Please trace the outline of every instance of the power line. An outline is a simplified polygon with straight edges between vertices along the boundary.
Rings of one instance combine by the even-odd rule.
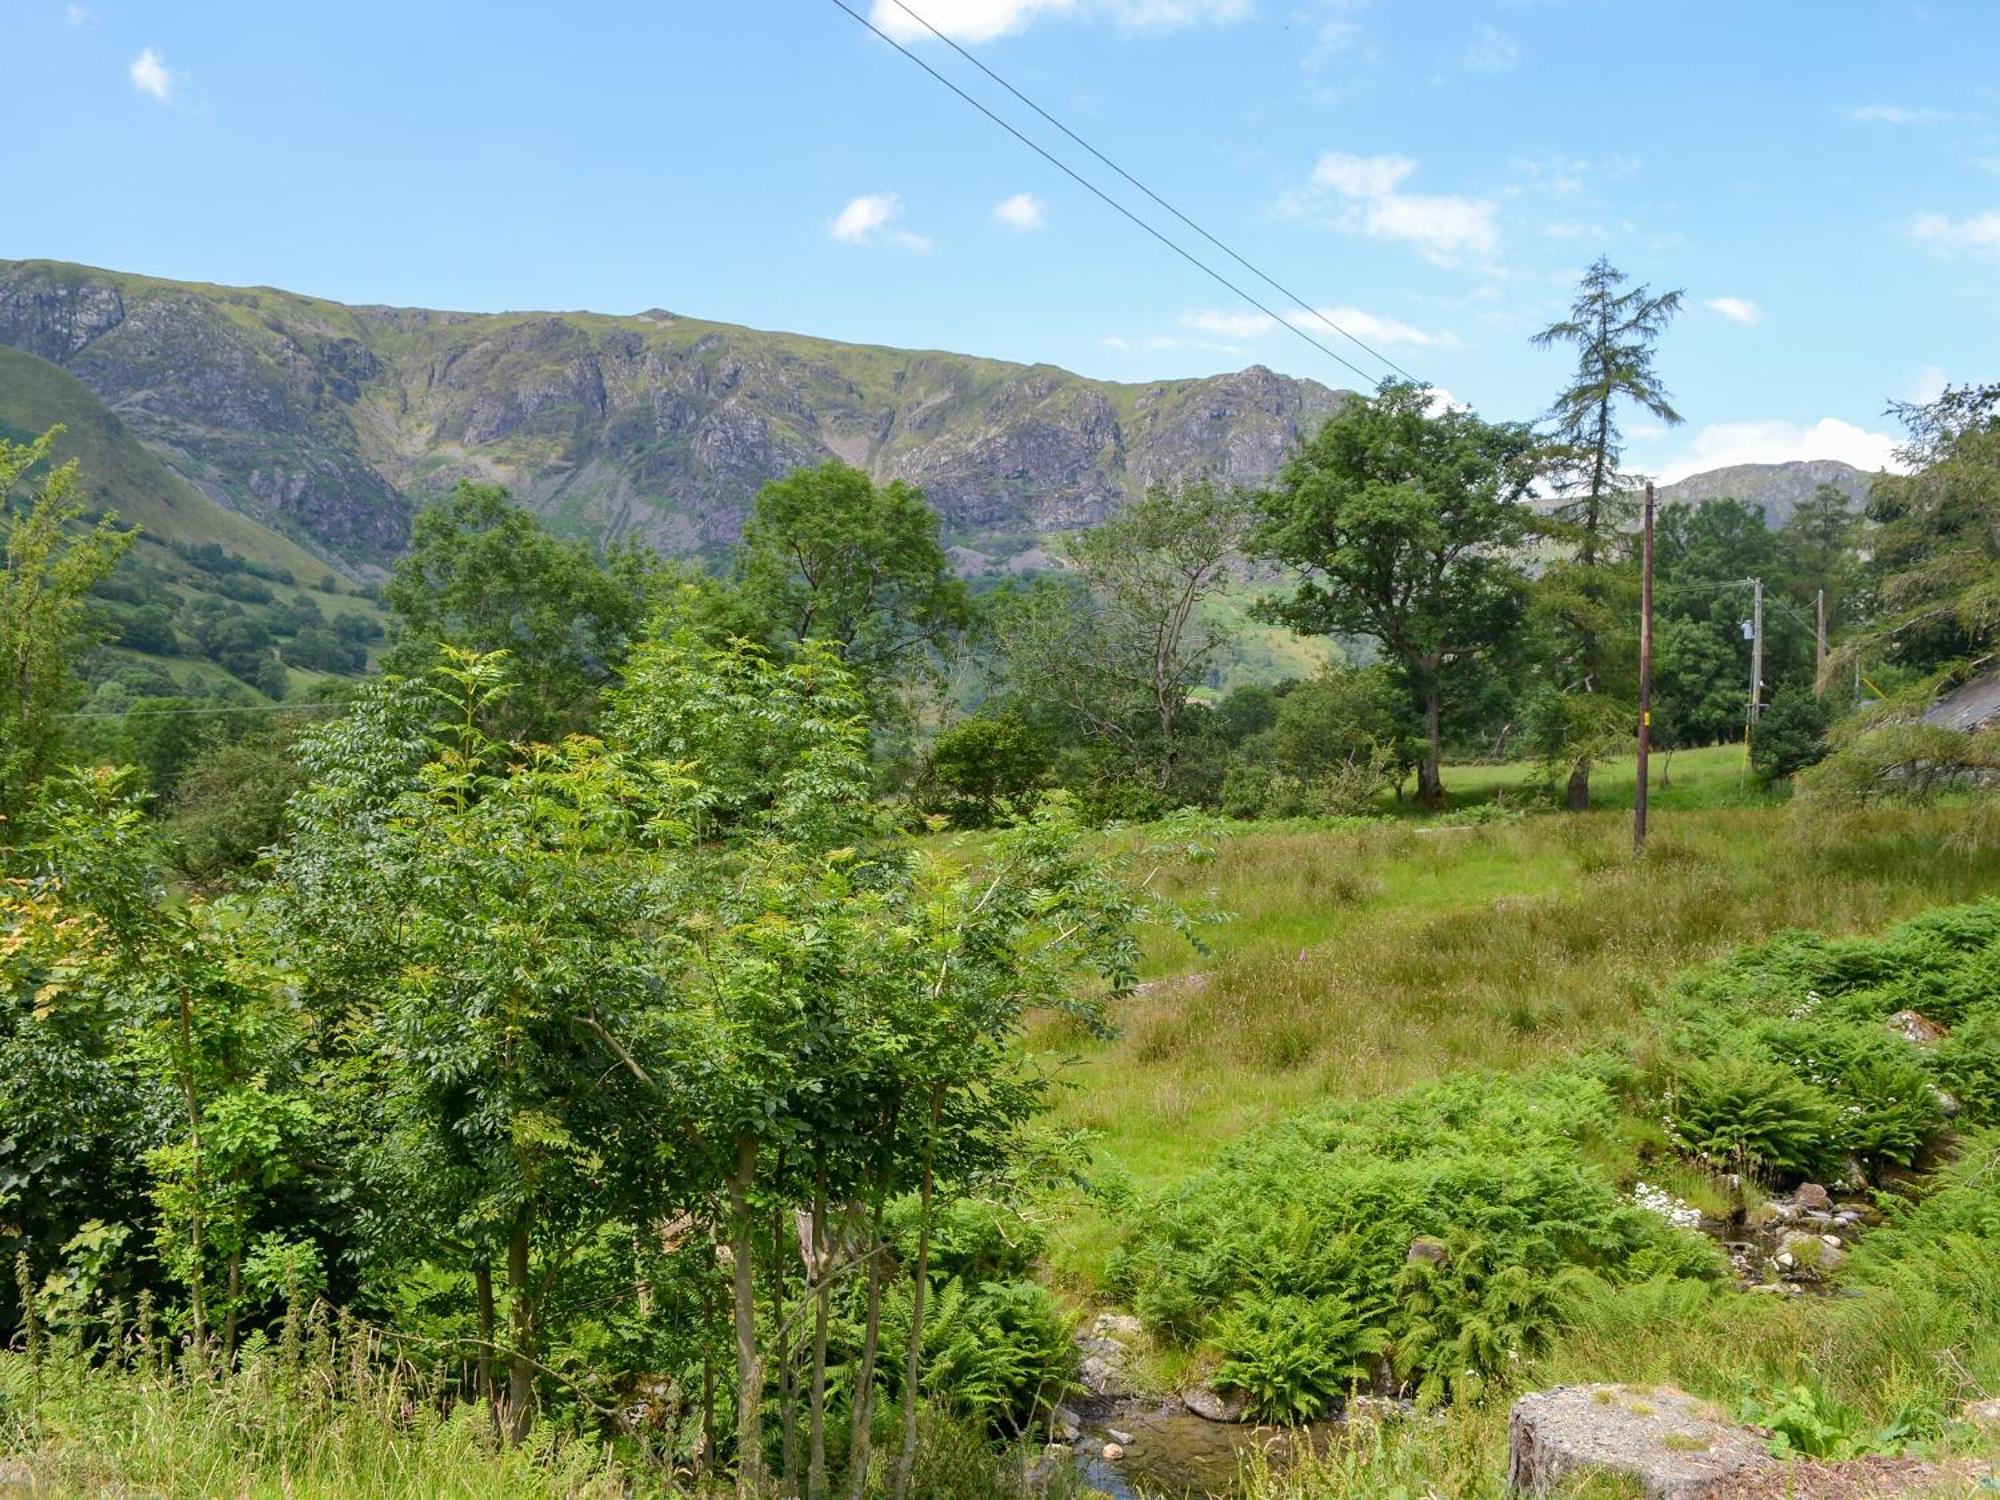
[[[893,0],[897,7],[1054,128],[1193,231],[1320,322],[1396,372],[1417,383],[1425,382],[1336,322],[1309,301],[1288,288],[1188,216],[1099,150],[902,0]]]
[[[1141,229],[1247,303],[1289,330],[1326,356],[1373,385],[1375,378],[1276,312],[1127,208],[897,41],[843,0],[830,2],[905,57],[961,99]]]

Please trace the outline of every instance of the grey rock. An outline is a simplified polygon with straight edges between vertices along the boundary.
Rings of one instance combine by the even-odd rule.
[[[1968,1402],[1963,1411],[1964,1420],[1986,1431],[2000,1431],[2000,1397],[1990,1397]]]
[[[1913,1045],[1920,1047],[1929,1047],[1948,1035],[1948,1028],[1912,1009],[1902,1009],[1890,1016],[1885,1023],[1891,1031]]]
[[[336,305],[278,290],[213,288],[41,261],[0,261],[0,341],[62,366],[102,398],[154,453],[213,498],[312,540],[346,563],[379,567],[406,546],[414,505],[465,478],[502,482],[525,504],[608,539],[634,537],[673,553],[703,552],[735,540],[755,491],[770,479],[835,458],[924,489],[965,563],[1003,572],[1021,537],[1094,524],[1155,482],[1203,471],[1226,485],[1267,480],[1296,441],[1339,408],[1347,393],[1256,367],[1221,376],[1119,385],[1058,370],[928,351],[891,351],[683,318],[656,310],[630,317],[445,312]]]
[[[1448,1247],[1440,1240],[1430,1236],[1419,1236],[1411,1240],[1406,1253],[1406,1262],[1411,1263],[1425,1262],[1434,1265],[1443,1265],[1449,1257]]]
[[[1118,1444],[1128,1446],[1134,1441],[1132,1434],[1113,1428],[1106,1427],[1106,1435],[1111,1441]]]
[[[1831,1195],[1825,1187],[1816,1183],[1804,1183],[1793,1193],[1792,1206],[1801,1213],[1827,1213],[1832,1207]]]
[[[1648,1500],[1704,1500],[1727,1485],[1749,1479],[1778,1465],[1753,1432],[1728,1420],[1720,1410],[1671,1387],[1588,1385],[1547,1390],[1517,1400],[1510,1417],[1509,1482],[1511,1489],[1528,1494],[1547,1493],[1566,1480],[1601,1472],[1634,1480]]]
[[[1241,1423],[1247,1415],[1247,1403],[1240,1395],[1222,1393],[1209,1386],[1203,1385],[1186,1392],[1181,1399],[1190,1412],[1211,1422],[1224,1423]]]
[[[1090,1395],[1104,1397],[1122,1397],[1132,1394],[1120,1361],[1098,1354],[1089,1354],[1081,1361],[1078,1368],[1078,1381]]]

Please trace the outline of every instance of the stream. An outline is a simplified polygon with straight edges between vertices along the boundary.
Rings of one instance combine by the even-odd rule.
[[[1074,1463],[1086,1486],[1118,1500],[1218,1500],[1235,1494],[1243,1466],[1253,1453],[1261,1453],[1272,1466],[1281,1466],[1297,1442],[1326,1442],[1342,1425],[1331,1421],[1296,1430],[1242,1423],[1214,1422],[1192,1414],[1176,1399],[1099,1399],[1078,1407],[1081,1434],[1070,1446]],[[1107,1443],[1124,1448],[1124,1458],[1113,1461],[1102,1456]]]

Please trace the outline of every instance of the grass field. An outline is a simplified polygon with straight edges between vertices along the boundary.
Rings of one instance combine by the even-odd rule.
[[[1163,933],[1148,942],[1142,990],[1123,1004],[1115,1039],[1099,1043],[1055,1022],[1038,1028],[1030,1044],[1066,1081],[1056,1118],[1094,1134],[1102,1169],[1128,1173],[1140,1188],[1161,1188],[1210,1163],[1218,1147],[1260,1124],[1324,1098],[1370,1096],[1466,1068],[1519,1069],[1645,1030],[1647,1006],[1682,969],[1788,927],[1851,933],[2000,889],[2000,849],[1957,843],[1958,817],[1950,808],[1850,815],[1835,824],[1794,820],[1784,803],[1740,786],[1740,749],[1723,747],[1677,756],[1675,787],[1655,796],[1651,846],[1643,862],[1630,857],[1630,765],[1605,767],[1597,780],[1604,807],[1584,815],[1541,813],[1479,827],[1408,821],[1323,830],[1307,824],[1258,826],[1226,838],[1213,862],[1163,872],[1163,887],[1187,903],[1211,903],[1229,918],[1205,930],[1208,954]],[[1087,1299],[1097,1286],[1111,1233],[1086,1204],[1057,1228],[1052,1267],[1067,1290]],[[1524,767],[1480,767],[1449,771],[1446,783],[1468,800],[1526,780]]]

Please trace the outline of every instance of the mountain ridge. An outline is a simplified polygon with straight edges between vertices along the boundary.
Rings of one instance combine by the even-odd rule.
[[[834,457],[925,489],[951,538],[1003,555],[1030,547],[1036,535],[1095,522],[1152,482],[1200,470],[1232,483],[1265,479],[1297,436],[1336,409],[1348,393],[1253,366],[1227,375],[1132,383],[1097,381],[1054,367],[765,331],[670,313],[472,313],[326,301],[275,288],[174,281],[49,261],[0,261],[0,342],[60,365],[91,389],[171,468],[212,498],[307,539],[329,558],[367,573],[396,555],[416,504],[465,477],[499,481],[561,529],[610,537],[635,535],[678,554],[712,552],[732,542],[758,486],[794,468]]]

